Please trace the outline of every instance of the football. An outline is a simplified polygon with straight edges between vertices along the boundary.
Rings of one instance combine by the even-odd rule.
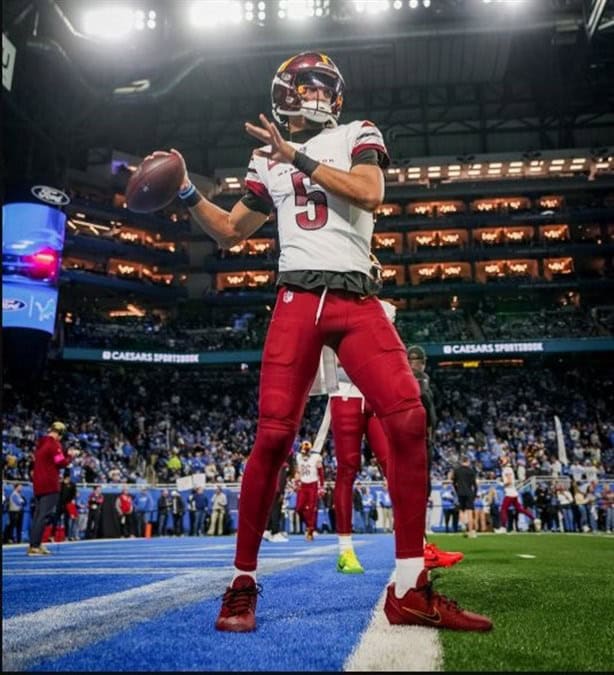
[[[138,213],[150,213],[162,209],[172,202],[176,196],[184,176],[184,168],[180,157],[172,153],[167,155],[153,157],[145,159],[131,176],[128,182],[125,195],[128,209]]]

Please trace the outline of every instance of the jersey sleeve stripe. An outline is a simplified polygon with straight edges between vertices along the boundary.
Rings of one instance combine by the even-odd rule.
[[[352,157],[361,152],[368,149],[374,149],[382,153],[388,157],[388,153],[386,149],[382,144],[378,143],[362,143],[355,146],[352,151]]]
[[[368,138],[374,138],[380,140],[381,140],[382,137],[380,133],[379,133],[374,130],[370,130],[359,134],[356,138],[356,141],[360,141],[365,139]]]
[[[368,149],[372,149],[376,150],[379,154],[379,164],[382,169],[386,168],[390,163],[390,159],[387,151],[385,147],[378,143],[363,143],[354,147],[352,151],[352,157],[363,151]]]
[[[273,205],[273,200],[270,195],[266,187],[262,183],[252,180],[246,179],[245,186],[249,191],[253,192],[256,196]]]

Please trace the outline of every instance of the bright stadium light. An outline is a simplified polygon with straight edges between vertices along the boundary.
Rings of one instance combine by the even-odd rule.
[[[243,17],[243,10],[242,3],[238,0],[197,0],[190,5],[189,16],[190,24],[197,28],[213,28],[223,25],[236,24],[240,23]]]
[[[101,8],[87,11],[84,15],[83,19],[84,33],[91,36],[111,40],[118,40],[126,37],[138,24],[138,20],[133,10],[127,7],[111,6]]]
[[[390,9],[390,0],[353,0],[354,9],[359,13],[365,13],[371,15],[379,14]]]
[[[281,18],[287,18],[291,20],[303,20],[315,15],[315,0],[280,0],[278,16]]]

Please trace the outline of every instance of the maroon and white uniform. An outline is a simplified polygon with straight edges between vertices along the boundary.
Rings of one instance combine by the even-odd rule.
[[[318,500],[318,490],[324,487],[324,475],[321,454],[313,452],[307,453],[299,452],[297,459],[297,474],[300,482],[297,495],[296,511],[306,524],[307,530],[313,532],[317,524]]]
[[[346,281],[351,278],[368,279],[372,265],[369,255],[374,225],[373,215],[332,194],[290,164],[273,162],[256,154],[250,162],[245,185],[260,203],[276,207],[280,247],[280,287],[264,345],[261,369],[257,437],[243,477],[235,566],[240,570],[256,571],[258,551],[274,497],[278,471],[285,460],[298,429],[324,346],[334,349],[344,370],[372,407],[383,426],[390,443],[387,474],[395,520],[406,525],[395,530],[396,558],[422,557],[427,483],[425,412],[420,400],[420,388],[409,366],[406,349],[377,298]],[[359,121],[322,130],[295,147],[312,159],[347,172],[362,152],[375,149],[381,167],[387,166],[387,152],[380,132],[371,122]]]
[[[342,272],[360,271],[368,276],[372,264],[369,258],[374,223],[372,215],[327,192],[291,165],[273,162],[264,157],[253,155],[246,176],[246,187],[276,208],[280,248],[279,271],[306,270],[332,270]],[[299,151],[324,164],[348,171],[352,164],[352,157],[367,149],[375,149],[387,154],[381,132],[370,122],[364,121],[322,130],[319,134],[302,144],[290,143]]]
[[[536,516],[524,507],[519,500],[518,491],[515,485],[515,476],[513,468],[509,465],[503,467],[501,474],[504,485],[504,497],[500,509],[500,517],[501,525],[504,529],[507,525],[508,519],[508,511],[511,506],[515,507],[516,513],[522,513],[533,521]]]

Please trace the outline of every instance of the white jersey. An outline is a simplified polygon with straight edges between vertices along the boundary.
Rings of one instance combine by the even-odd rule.
[[[313,483],[319,480],[318,469],[322,462],[321,454],[312,452],[305,456],[303,453],[299,452],[297,459],[297,467],[301,483]]]
[[[502,469],[502,478],[504,482],[504,495],[507,497],[518,497],[518,492],[515,486],[515,477],[513,469],[511,466],[507,466]],[[511,477],[511,482],[505,485],[505,482],[506,477]]]
[[[374,225],[373,215],[326,191],[289,163],[274,162],[267,158],[253,155],[249,165],[245,182],[247,189],[276,208],[279,240],[280,244],[279,271],[320,270],[343,272],[357,271],[369,276],[372,265],[369,256]],[[292,146],[318,162],[345,171],[350,171],[353,157],[364,150],[374,149],[388,156],[381,132],[372,122],[356,121],[333,128],[326,128],[303,144],[291,142]]]

